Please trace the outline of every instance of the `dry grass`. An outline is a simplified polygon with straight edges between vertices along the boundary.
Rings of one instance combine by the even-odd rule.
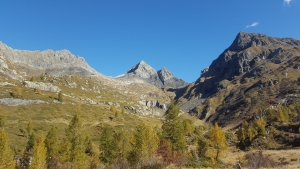
[[[277,163],[279,163],[283,165],[274,168],[287,169],[295,169],[300,168],[300,151],[299,147],[294,149],[278,150],[263,150],[262,152],[264,156],[275,161]],[[250,154],[261,151],[259,150],[253,150],[245,152],[237,149],[235,147],[231,147],[225,152],[224,152],[223,156],[221,159],[226,165],[229,168],[234,168],[238,161],[240,161],[243,169],[249,169],[245,166],[247,166],[247,162],[245,158],[246,154]]]

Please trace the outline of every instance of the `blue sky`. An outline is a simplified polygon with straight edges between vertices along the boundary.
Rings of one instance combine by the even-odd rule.
[[[300,0],[187,0],[91,0],[87,1],[81,0],[0,0],[0,41],[15,49],[30,50],[42,50],[51,49],[55,50],[68,49],[74,54],[85,58],[88,63],[99,72],[108,76],[116,76],[124,73],[141,60],[145,61],[157,70],[166,67],[176,76],[188,82],[192,82],[199,78],[201,70],[208,66],[229,46],[239,31],[261,33],[276,37],[292,37],[300,40]]]

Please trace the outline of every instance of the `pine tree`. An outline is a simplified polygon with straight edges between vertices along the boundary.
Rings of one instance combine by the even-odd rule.
[[[217,123],[216,122],[214,126],[209,132],[209,138],[212,143],[213,143],[213,147],[217,150],[215,160],[217,160],[219,156],[220,153],[227,148],[227,141],[225,135],[225,134],[221,128],[219,127]]]
[[[47,150],[44,143],[45,139],[43,135],[42,137],[38,138],[35,143],[32,152],[32,162],[29,168],[32,169],[44,169],[46,168],[46,164]]]
[[[0,169],[14,169],[15,167],[15,165],[13,153],[11,150],[8,145],[8,137],[4,129],[0,129]]]

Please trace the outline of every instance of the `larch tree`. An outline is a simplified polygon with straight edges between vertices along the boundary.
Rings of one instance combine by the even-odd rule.
[[[101,151],[100,157],[103,162],[103,163],[110,164],[114,162],[116,158],[116,146],[114,144],[115,141],[114,140],[113,131],[111,127],[106,126],[103,131],[101,135],[100,142],[100,153]]]
[[[4,129],[0,129],[0,169],[14,169],[15,167],[14,157],[13,153],[10,148],[8,144],[8,137]]]
[[[125,161],[127,155],[131,149],[130,138],[131,134],[125,131],[114,131],[111,127],[107,126],[105,126],[101,135],[100,140],[100,144],[99,148],[100,152],[100,158],[103,163],[107,165],[107,164],[111,164],[118,161],[119,162]]]
[[[221,152],[227,148],[227,142],[224,131],[219,127],[217,123],[215,123],[214,127],[210,129],[208,136],[209,134],[209,138],[213,145],[213,146],[216,150],[216,155],[215,160],[217,160]]]
[[[82,136],[82,121],[80,117],[76,114],[72,119],[66,131],[66,141],[68,141],[70,146],[68,147],[71,148],[70,153],[70,157],[69,161],[74,165],[78,167],[84,165],[86,160],[84,141],[84,140]],[[67,143],[66,143],[67,145],[69,144]]]
[[[132,145],[133,149],[130,151],[129,155],[130,155],[128,159],[130,162],[132,164],[145,161],[151,157],[157,149],[158,145],[158,139],[151,126],[148,126],[143,123],[136,127],[136,131],[134,132]]]
[[[45,145],[45,139],[43,135],[42,137],[38,138],[35,143],[32,150],[32,162],[30,166],[28,167],[31,169],[43,169],[47,168],[46,163],[47,165],[46,157],[47,159],[47,149]]]
[[[116,157],[121,161],[125,161],[126,157],[126,156],[131,149],[132,146],[130,142],[130,136],[131,134],[123,130],[121,131],[115,132],[114,136],[113,134],[114,139],[114,143],[115,147]]]
[[[178,117],[180,111],[178,106],[175,103],[173,99],[171,103],[171,104],[166,112],[165,119],[163,122],[162,129],[162,135],[163,139],[166,139],[170,141],[172,150],[173,152],[177,151],[184,152],[186,147],[186,141],[184,127],[182,121],[179,116]]]
[[[51,168],[51,166],[56,165],[57,159],[59,155],[59,141],[57,128],[52,126],[46,137],[45,141],[45,145],[47,149],[47,160],[48,168]]]
[[[148,126],[146,127],[147,139],[148,155],[148,157],[155,156],[159,145],[159,138],[156,131],[154,130],[152,126]]]

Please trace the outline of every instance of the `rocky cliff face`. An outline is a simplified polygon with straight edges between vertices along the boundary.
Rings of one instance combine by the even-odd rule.
[[[73,55],[70,51],[66,50],[55,51],[51,50],[39,51],[15,50],[0,42],[0,54],[16,65],[21,69],[28,74],[50,73],[57,76],[58,75],[75,74],[89,75],[98,74],[95,70],[88,65],[84,58]]]
[[[141,62],[131,68],[127,73],[123,75],[118,77],[118,79],[135,80],[139,79],[151,84],[159,88],[166,87],[166,86],[174,88],[178,88],[186,86],[187,84],[189,84],[182,80],[175,77],[170,71],[165,68],[161,69],[162,70],[157,71],[149,65],[144,61],[141,61]]]
[[[216,121],[224,125],[228,125],[234,121],[243,119],[255,110],[254,106],[267,106],[263,104],[270,97],[279,99],[285,97],[283,93],[290,92],[299,89],[298,81],[300,74],[300,41],[292,38],[275,38],[262,34],[248,33],[240,32],[228,49],[225,50],[217,59],[213,61],[211,65],[203,71],[201,77],[194,83],[186,87],[177,98],[184,110],[196,115],[202,119],[209,121]]]

